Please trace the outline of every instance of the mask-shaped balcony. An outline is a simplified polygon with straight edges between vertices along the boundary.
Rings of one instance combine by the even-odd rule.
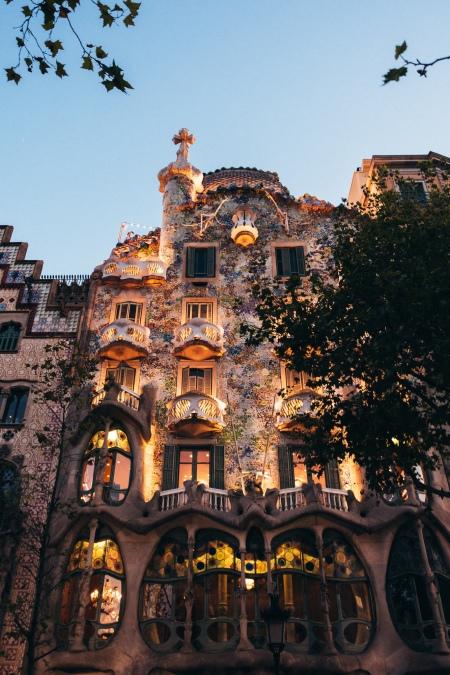
[[[146,260],[121,261],[111,260],[107,261],[103,266],[102,273],[103,278],[113,281],[120,280],[125,286],[160,285],[166,281],[166,266],[164,262],[155,256]]]
[[[276,425],[279,431],[286,432],[294,432],[304,430],[304,425],[302,424],[301,415],[307,413],[311,413],[311,404],[313,397],[313,393],[309,390],[301,390],[285,398],[282,402],[280,411],[277,417]]]
[[[116,360],[123,361],[146,356],[148,351],[149,337],[149,329],[128,319],[118,319],[101,329],[99,337],[100,342],[99,355]]]
[[[225,404],[217,399],[209,395],[195,392],[188,392],[175,398],[167,404],[168,410],[168,427],[170,431],[175,432],[179,435],[189,437],[199,437],[221,432],[225,425],[223,418],[223,413],[225,409]]]
[[[194,318],[181,326],[176,330],[173,342],[174,346],[174,355],[178,357],[189,359],[195,361],[201,361],[222,356],[224,354],[223,341],[223,329],[220,327],[201,318]]]

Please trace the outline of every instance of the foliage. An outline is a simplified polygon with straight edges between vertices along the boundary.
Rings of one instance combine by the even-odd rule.
[[[22,18],[21,23],[17,27],[16,41],[18,52],[16,65],[5,68],[7,80],[19,84],[24,70],[30,73],[37,70],[44,75],[51,71],[61,79],[68,75],[65,64],[61,61],[64,44],[60,36],[66,31],[70,33],[80,48],[81,69],[92,71],[96,70],[102,85],[109,91],[116,89],[125,93],[127,89],[132,89],[132,85],[124,79],[124,72],[114,59],[108,58],[108,53],[99,45],[83,41],[75,27],[75,14],[88,3],[81,4],[81,0],[31,0],[31,2],[20,7]],[[141,3],[130,0],[121,0],[112,4],[104,3],[99,0],[91,0],[99,13],[99,20],[104,28],[122,24],[128,27],[133,26],[139,12]],[[14,3],[19,8],[17,0],[4,0],[7,5]]]
[[[404,65],[400,67],[389,69],[383,76],[383,85],[393,81],[398,82],[401,78],[406,76],[408,72],[408,66],[416,67],[416,72],[422,77],[426,77],[428,73],[429,68],[442,61],[450,60],[450,55],[448,56],[440,57],[428,62],[423,61],[417,58],[412,60],[405,57],[404,54],[408,48],[406,41],[404,41],[400,44],[395,46],[394,55],[395,60],[401,59]]]
[[[424,176],[429,190],[427,202],[421,204],[412,183],[391,175],[403,191],[386,190],[386,175],[378,177],[376,194],[369,194],[366,207],[336,208],[332,231],[321,244],[331,251],[326,275],[311,277],[311,292],[305,279],[291,278],[286,285],[265,280],[254,286],[259,323],[242,326],[248,344],[271,341],[278,356],[293,369],[311,374],[307,386],[313,390],[312,413],[302,413],[304,452],[308,465],[324,467],[332,458],[340,462],[348,455],[364,468],[369,487],[383,493],[402,483],[406,473],[421,487],[417,465],[432,470],[448,453],[450,414],[448,404],[450,389],[450,265],[450,188],[447,182],[440,189],[436,188],[434,171],[428,167]]]

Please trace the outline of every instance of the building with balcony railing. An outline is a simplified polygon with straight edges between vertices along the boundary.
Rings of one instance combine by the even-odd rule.
[[[248,345],[240,333],[242,322],[256,318],[252,287],[258,281],[301,276],[304,293],[311,291],[310,270],[326,272],[326,253],[320,241],[331,224],[331,205],[310,195],[294,198],[273,172],[239,167],[204,174],[190,163],[189,150],[195,138],[184,128],[174,136],[178,156],[158,174],[162,199],[162,227],[143,235],[124,234],[103,263],[93,271],[86,307],[83,340],[99,358],[97,372],[84,407],[68,436],[55,496],[58,506],[49,526],[48,566],[53,588],[40,602],[39,632],[35,657],[35,673],[108,673],[112,675],[268,674],[274,671],[262,614],[274,593],[289,613],[280,673],[430,674],[449,672],[450,589],[449,505],[417,492],[405,476],[404,488],[388,495],[374,495],[367,489],[363,470],[350,458],[338,464],[331,459],[322,470],[304,463],[305,417],[320,413],[308,374],[288,371],[268,345]],[[10,392],[2,409],[21,415],[21,392]],[[435,487],[446,487],[445,471],[437,470],[425,478]],[[7,324],[3,344],[15,344],[17,329]]]

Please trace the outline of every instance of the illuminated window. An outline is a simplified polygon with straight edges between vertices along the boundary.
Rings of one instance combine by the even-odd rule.
[[[0,326],[0,352],[12,352],[17,351],[18,344],[21,330],[21,325],[16,323],[11,322]]]
[[[274,554],[272,561],[273,577],[280,595],[280,604],[291,613],[287,624],[286,639],[294,650],[315,652],[324,650],[326,643],[326,621],[321,596],[321,583],[320,568],[324,568],[326,579],[326,589],[329,600],[329,618],[332,628],[334,644],[339,651],[347,653],[357,653],[364,650],[370,639],[372,624],[372,606],[368,582],[363,568],[352,548],[339,533],[332,530],[326,530],[323,537],[323,555],[319,556],[313,532],[304,530],[298,530],[278,536],[273,542]]]
[[[434,600],[427,587],[429,587],[416,524],[412,523],[401,528],[397,534],[390,555],[387,576],[387,591],[389,607],[394,624],[402,639],[413,649],[419,651],[430,651],[436,643],[438,635],[433,608]],[[436,609],[445,628],[448,640],[450,633],[450,573],[435,537],[429,529],[424,527],[423,532],[427,558],[433,575],[433,582],[438,593]]]
[[[136,373],[136,369],[130,366],[125,363],[121,363],[118,367],[114,368],[108,368],[106,372],[106,378],[108,379],[112,378],[120,385],[126,387],[127,389],[134,390],[135,381]]]
[[[119,548],[110,530],[103,525],[97,528],[93,545],[89,546],[89,531],[83,531],[76,542],[70,555],[63,581],[59,620],[57,635],[59,643],[66,649],[80,613],[80,603],[85,601],[83,643],[89,649],[97,649],[106,645],[117,632],[120,619],[123,613],[124,571],[122,559]],[[89,593],[86,601],[82,592],[82,585],[89,581]]]
[[[214,246],[208,247],[199,247],[189,246],[186,250],[186,277],[193,278],[206,278],[215,276],[216,253],[216,249]]]
[[[196,481],[210,487],[224,489],[224,446],[182,447],[166,445],[164,452],[163,479],[163,490],[169,490],[183,487],[184,481],[189,480]]]
[[[238,551],[238,542],[234,537],[218,531],[208,531],[204,530],[197,533],[194,551],[193,567],[194,577],[194,600],[192,613],[193,625],[193,645],[199,649],[229,649],[235,647],[239,640],[239,618],[240,614],[239,585],[241,563]]]
[[[319,468],[316,466],[308,467],[305,463],[301,447],[293,446],[279,446],[278,451],[279,464],[280,486],[281,489],[289,488],[300,487],[305,483],[311,482],[318,483],[324,488],[329,488],[340,489],[339,470],[335,461],[328,462],[320,476],[318,476]]]
[[[133,322],[140,323],[142,314],[142,309],[143,305],[140,303],[127,302],[125,303],[120,303],[116,305],[116,319],[128,319]]]
[[[288,246],[284,247],[276,247],[275,250],[276,272],[277,277],[278,276],[305,275],[304,246]]]
[[[29,391],[28,389],[22,387],[18,387],[10,390],[10,391],[6,396],[1,423],[4,425],[15,425],[23,423],[28,399]]]
[[[108,433],[107,444],[107,455],[103,469],[102,486],[103,484],[102,495],[103,501],[112,505],[120,504],[125,498],[128,492],[130,482],[132,457],[131,450],[127,436],[121,428],[113,423]],[[89,504],[94,496],[96,475],[99,470],[100,457],[105,441],[105,431],[98,431],[92,436],[84,455],[81,472],[79,495],[82,504]]]
[[[188,564],[189,558],[186,530],[179,528],[170,532],[161,539],[146,570],[142,584],[139,608],[139,616],[142,633],[145,640],[153,649],[161,651],[170,651],[179,649],[183,644],[186,616],[185,595],[187,587]]]
[[[212,301],[198,301],[192,302],[190,301],[186,301],[186,308],[185,312],[186,316],[186,322],[190,321],[191,319],[200,318],[210,322],[214,321],[213,320],[213,308],[214,306]]]

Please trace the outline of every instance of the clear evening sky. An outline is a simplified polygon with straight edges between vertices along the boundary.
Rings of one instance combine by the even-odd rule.
[[[156,179],[157,171],[175,158],[172,136],[182,126],[188,127],[198,139],[191,152],[191,161],[204,172],[224,166],[252,166],[278,172],[281,180],[295,196],[308,192],[337,204],[347,194],[352,174],[363,158],[375,154],[426,153],[431,149],[450,156],[450,61],[432,68],[426,80],[412,72],[405,80],[382,87],[382,74],[394,65],[393,46],[406,38],[410,46],[408,54],[426,59],[450,54],[450,2],[446,0],[375,0],[371,2],[348,0],[144,0],[135,29],[100,29],[95,8],[83,0],[87,12],[75,22],[85,40],[101,44],[122,65],[135,89],[128,95],[105,92],[97,77],[78,68],[78,53],[67,46],[63,59],[71,76],[60,82],[55,76],[26,75],[18,87],[0,79],[0,222],[15,225],[15,240],[29,241],[28,257],[45,259],[44,273],[88,273],[108,256],[123,220],[155,228],[161,221],[161,197]],[[0,66],[13,66],[16,56],[13,26],[18,23],[19,0],[0,7]]]

